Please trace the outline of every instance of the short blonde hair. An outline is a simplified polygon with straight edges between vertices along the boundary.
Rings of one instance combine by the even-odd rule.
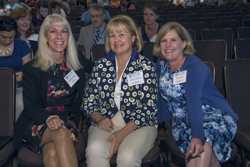
[[[118,27],[122,25],[126,27],[131,36],[135,36],[135,41],[134,46],[137,52],[140,52],[142,48],[143,42],[140,34],[135,23],[129,16],[123,15],[118,15],[111,19],[107,25],[107,33],[105,41],[105,46],[106,52],[109,52],[111,50],[110,43],[110,39],[109,35],[114,28],[114,27]]]
[[[69,34],[68,45],[66,51],[66,61],[67,65],[70,69],[77,70],[81,68],[81,66],[78,58],[77,51],[74,38],[72,33],[71,28],[66,18],[58,14],[51,14],[53,15],[48,15],[43,22],[40,29],[39,35],[38,50],[36,54],[36,57],[35,66],[40,68],[45,71],[47,71],[50,66],[54,64],[53,60],[50,55],[51,55],[51,51],[48,45],[48,31],[51,25],[55,22],[60,23],[67,29]]]
[[[153,51],[154,55],[159,56],[161,56],[161,52],[160,45],[162,38],[169,32],[173,30],[177,33],[181,40],[185,42],[186,44],[186,45],[183,51],[184,55],[190,55],[194,53],[195,51],[193,44],[192,39],[189,33],[186,29],[185,27],[184,27],[180,24],[176,22],[169,22],[165,24],[164,24],[160,29],[157,36],[154,46]]]

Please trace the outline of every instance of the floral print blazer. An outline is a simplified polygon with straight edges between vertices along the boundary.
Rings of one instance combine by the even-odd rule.
[[[122,77],[121,90],[121,97],[120,108],[123,118],[127,124],[129,122],[134,122],[138,127],[145,126],[155,126],[157,123],[157,119],[156,115],[158,110],[156,105],[158,88],[157,83],[157,76],[155,68],[152,62],[148,59],[134,51],[133,50],[131,57]],[[97,112],[101,113],[104,117],[112,118],[118,111],[117,107],[114,100],[114,94],[116,82],[116,71],[115,54],[110,51],[104,58],[97,60],[95,64],[90,78],[87,85],[85,94],[83,98],[81,109],[89,114],[93,112]],[[143,71],[143,75],[144,83],[135,85],[129,86],[127,76],[139,71]]]

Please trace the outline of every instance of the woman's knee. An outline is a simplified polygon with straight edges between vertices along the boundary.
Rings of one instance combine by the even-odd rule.
[[[45,160],[48,159],[55,159],[57,155],[55,145],[53,143],[49,143],[45,145],[43,149],[43,156]]]
[[[117,163],[118,167],[123,167],[127,166],[136,167],[141,165],[142,159],[143,158],[142,155],[139,155],[131,149],[127,149],[125,150],[119,151],[117,157]]]
[[[88,141],[87,147],[86,149],[86,153],[87,157],[95,157],[100,156],[104,157],[107,156],[108,152],[108,148],[107,144],[103,141],[99,140],[91,140],[93,141]]]
[[[64,141],[69,139],[70,137],[71,139],[71,132],[66,128],[61,128],[57,130],[56,129],[53,133],[52,131],[53,135],[52,135],[54,140]]]

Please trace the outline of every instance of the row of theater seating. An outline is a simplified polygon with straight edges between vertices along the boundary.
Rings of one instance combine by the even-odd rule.
[[[218,87],[218,84],[223,84],[223,89],[224,90],[220,89],[224,94],[227,98],[235,111],[239,116],[239,129],[238,134],[235,141],[239,148],[240,157],[246,167],[247,162],[247,158],[249,161],[250,145],[250,135],[249,126],[250,128],[248,107],[250,96],[250,75],[248,74],[250,70],[250,59],[225,60],[222,53],[218,53],[217,55],[213,55],[209,54],[211,57],[204,57],[201,50],[197,49],[203,56],[201,58],[208,63],[215,76],[215,82]],[[13,135],[15,115],[15,75],[13,71],[9,69],[0,69],[0,78],[1,82],[0,87],[1,91],[0,98],[0,109],[1,107],[0,117],[0,166],[6,163],[5,158],[13,153],[12,143],[11,143]],[[144,166],[150,165],[153,166],[158,162],[157,167],[160,165],[166,165],[170,159],[168,159],[169,155],[172,155],[172,157],[183,157],[175,151],[171,150],[174,148],[171,142],[162,144],[162,138],[159,138],[155,146],[147,156],[144,160]],[[94,46],[99,48],[94,50],[100,52],[94,52],[96,55],[96,59],[104,55],[104,50],[103,46]],[[219,45],[223,49],[223,42],[219,41],[218,43],[211,43],[211,46],[216,46],[218,47],[217,51],[220,50]],[[224,81],[222,83],[218,82],[218,80]],[[200,48],[204,48],[201,44]],[[144,47],[144,52],[147,53],[145,49]],[[199,46],[195,44],[196,47]],[[161,145],[159,149],[159,144]]]
[[[240,47],[249,41],[245,39],[250,38],[250,14],[249,5],[241,6],[240,7],[226,8],[222,7],[218,8],[196,8],[174,9],[162,8],[160,4],[159,6],[162,10],[159,10],[160,16],[160,22],[165,23],[169,21],[177,21],[184,25],[189,31],[192,36],[193,40],[209,40],[214,39],[221,40],[225,40],[227,49],[227,58],[233,58],[245,52],[235,51],[244,47]],[[84,24],[80,19],[81,14],[85,9],[79,6],[74,6],[72,12],[69,17],[70,23],[76,40],[79,35],[80,29]],[[141,8],[137,10],[132,12],[122,13],[129,15],[141,26],[143,19]],[[108,9],[113,17],[118,14],[122,14],[120,10],[109,8]],[[237,52],[237,54],[234,53]]]

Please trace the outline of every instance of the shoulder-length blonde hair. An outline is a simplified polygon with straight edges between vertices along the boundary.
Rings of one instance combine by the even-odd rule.
[[[48,45],[48,31],[53,22],[61,23],[68,31],[69,35],[68,41],[68,45],[66,49],[66,61],[67,65],[70,69],[77,70],[81,68],[81,66],[78,58],[77,51],[74,38],[72,33],[71,28],[66,18],[58,14],[51,14],[53,15],[48,15],[43,22],[40,28],[39,36],[38,49],[37,53],[36,54],[35,66],[40,68],[45,71],[47,71],[50,66],[54,64],[53,60],[51,56],[52,52]]]
[[[109,52],[111,50],[110,43],[110,34],[114,28],[118,27],[122,25],[126,27],[131,36],[134,36],[135,38],[134,44],[133,45],[138,53],[139,52],[140,52],[143,44],[142,39],[134,21],[128,16],[124,15],[118,15],[111,19],[107,25],[106,31],[107,30],[105,42],[105,46],[106,52]]]
[[[192,39],[188,31],[180,24],[176,22],[169,22],[165,24],[164,24],[160,29],[157,36],[154,46],[153,51],[154,55],[159,56],[161,56],[161,52],[160,45],[162,38],[169,32],[173,30],[177,33],[181,40],[186,43],[186,45],[183,51],[184,55],[190,55],[194,53],[195,51],[193,44]]]

